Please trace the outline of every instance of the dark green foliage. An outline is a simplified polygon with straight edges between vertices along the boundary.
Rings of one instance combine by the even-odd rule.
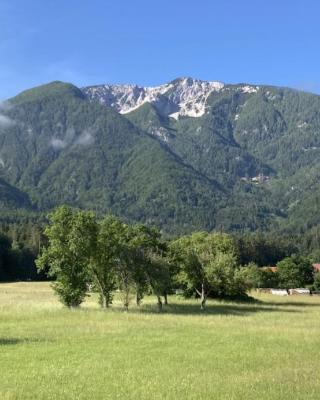
[[[267,288],[278,288],[279,286],[279,273],[276,271],[274,271],[269,268],[260,268],[259,273],[260,271],[260,281],[258,286],[256,287]]]
[[[5,210],[15,210],[20,208],[31,211],[32,209],[30,201],[27,195],[16,188],[7,183],[2,179],[0,179],[0,208],[2,212]]]
[[[23,224],[0,224],[0,281],[33,280],[45,280],[45,273],[38,273],[35,264],[35,259],[38,254],[41,244],[44,240],[40,226],[36,225],[29,221],[28,223]]]
[[[250,262],[249,264],[242,267],[237,271],[237,281],[240,288],[238,292],[239,293],[245,293],[249,290],[253,288],[258,288],[262,286],[261,271],[262,273],[261,268],[258,267],[254,262]]]
[[[8,237],[2,234],[0,234],[0,281],[9,280],[10,276],[10,271],[8,271],[8,266],[10,262],[10,258],[11,242]]]
[[[260,267],[267,266],[275,266],[278,261],[297,252],[298,250],[294,240],[274,235],[251,234],[249,235],[238,236],[234,239],[236,240],[240,262],[243,265],[253,262]]]
[[[320,273],[318,272],[317,272],[314,277],[314,282],[313,286],[314,290],[319,291],[320,291]]]
[[[136,265],[134,271],[134,280],[137,286],[137,303],[139,304],[145,292],[151,289],[151,291],[158,297],[158,306],[162,308],[162,302],[159,296],[164,296],[166,300],[172,286],[172,273],[167,255],[167,247],[165,242],[161,239],[161,235],[158,229],[154,227],[148,227],[140,224],[133,226],[132,238],[131,240],[132,256],[136,261]]]
[[[298,256],[293,257],[288,257],[284,259],[277,264],[277,267],[279,279],[279,285],[287,289],[303,287],[313,282],[313,268],[311,263],[309,259],[304,257]]]
[[[90,272],[93,282],[99,294],[100,303],[103,308],[109,307],[112,302],[112,292],[115,288],[115,275],[114,266],[118,259],[120,251],[119,230],[119,221],[115,218],[111,216],[106,217],[96,225],[96,237],[94,242],[94,246],[91,250],[90,263],[89,261]]]

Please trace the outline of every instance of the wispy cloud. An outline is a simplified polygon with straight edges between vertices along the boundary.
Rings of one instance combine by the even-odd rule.
[[[78,145],[87,146],[93,144],[94,140],[94,138],[90,132],[89,131],[85,131],[76,139],[75,144]]]
[[[63,148],[67,147],[68,143],[65,141],[57,138],[53,138],[50,142],[50,144],[54,149],[58,150],[65,149]]]
[[[8,116],[4,114],[3,115],[3,111],[6,111],[10,109],[11,107],[11,105],[6,101],[0,101],[0,128],[6,128],[10,126],[14,125],[15,122]]]
[[[60,150],[64,149],[69,146],[75,145],[84,146],[88,146],[94,143],[94,138],[92,134],[89,130],[84,130],[80,135],[76,136],[76,132],[75,132],[74,128],[68,128],[65,134],[63,139],[55,137],[51,139],[50,144],[50,146],[54,148],[56,150]]]
[[[0,127],[5,128],[13,125],[14,123],[14,121],[5,115],[1,114],[0,115]]]

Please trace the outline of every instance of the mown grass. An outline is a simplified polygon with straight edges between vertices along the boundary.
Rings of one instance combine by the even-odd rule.
[[[269,295],[260,295],[258,303],[242,304],[209,301],[207,312],[201,314],[197,300],[183,301],[174,295],[170,299],[171,304],[159,315],[153,298],[146,299],[140,309],[134,307],[127,313],[123,312],[118,302],[108,311],[99,310],[93,295],[80,310],[67,310],[60,305],[47,283],[0,284],[0,399],[183,399],[310,399],[320,400],[320,297],[301,297],[280,298]]]

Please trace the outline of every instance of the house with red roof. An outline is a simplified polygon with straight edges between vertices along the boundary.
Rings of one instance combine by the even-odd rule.
[[[275,273],[276,271],[277,273],[277,267],[275,266],[270,266],[266,267],[262,267],[263,271],[264,270],[270,271]]]
[[[320,263],[314,263],[313,265],[312,263],[313,269],[314,267],[314,272],[320,272]]]

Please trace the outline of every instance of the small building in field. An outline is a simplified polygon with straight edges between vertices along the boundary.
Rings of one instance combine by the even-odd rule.
[[[289,294],[292,295],[311,295],[311,293],[310,289],[304,288],[297,288],[293,289],[289,289]]]
[[[285,289],[271,289],[271,294],[281,296],[288,296],[289,294],[287,290]]]
[[[259,293],[268,293],[270,294],[272,289],[273,288],[258,288],[255,290]]]

